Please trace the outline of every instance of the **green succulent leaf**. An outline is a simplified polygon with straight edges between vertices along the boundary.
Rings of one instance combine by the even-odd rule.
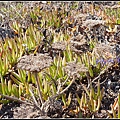
[[[120,19],[118,19],[117,22],[118,25],[120,25]]]
[[[69,106],[71,102],[72,99],[71,96],[73,94],[69,93],[68,97],[67,106]]]
[[[12,86],[12,91],[13,95],[19,98],[19,93],[18,86],[14,84]]]
[[[63,101],[65,108],[67,106],[66,99],[66,95],[64,94],[62,94],[62,103]]]
[[[75,93],[77,98],[77,101],[79,104],[80,105],[81,100],[77,93]]]
[[[88,70],[91,77],[94,77],[94,74],[91,66],[89,66],[89,70]]]

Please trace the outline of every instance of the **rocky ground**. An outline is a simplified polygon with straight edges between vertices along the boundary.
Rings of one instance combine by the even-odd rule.
[[[55,108],[55,106],[54,105],[50,105],[54,108],[52,110],[50,109],[46,115],[47,116],[41,116],[40,111],[36,108],[32,106],[24,104],[21,104],[16,102],[12,102],[6,105],[1,104],[0,107],[0,118],[79,118],[80,114],[81,113],[73,112],[71,111],[77,108],[75,107],[78,106],[75,96],[76,91],[79,95],[80,96],[82,96],[83,87],[78,87],[76,86],[80,84],[77,80],[75,85],[75,83],[74,82],[71,86],[66,92],[65,92],[67,96],[71,91],[72,95],[71,97],[72,99],[70,106],[67,108],[63,108],[63,103],[61,100],[57,101],[59,106],[59,108]],[[102,100],[100,109],[98,112],[94,113],[94,118],[106,118],[108,117],[108,113],[107,115],[106,110],[111,110],[110,104],[114,104],[116,98],[117,98],[120,87],[120,67],[119,62],[116,66],[115,64],[112,65],[105,71],[99,75],[99,79],[101,87],[101,89],[104,88],[104,92]],[[77,38],[79,32],[88,40],[92,38],[92,39],[96,37],[97,39],[100,43],[105,43],[106,45],[106,40],[105,40],[107,37],[107,42],[110,43],[114,44],[114,42],[117,47],[116,47],[113,45],[117,50],[117,54],[119,55],[120,49],[119,51],[120,29],[120,25],[117,25],[117,31],[114,35],[114,37],[116,41],[112,42],[111,41],[112,38],[106,33],[105,32],[106,27],[101,25],[96,29],[95,33],[91,30],[86,32],[89,32],[89,37],[83,30],[82,32],[81,26],[76,25],[77,24],[72,24],[74,28],[74,25],[78,26],[78,30],[75,34],[74,32],[74,38]],[[3,42],[6,37],[7,36],[11,38],[18,35],[10,28],[5,26],[8,26],[2,21],[3,22],[2,25],[1,23],[0,32],[1,39]],[[94,15],[84,13],[82,17],[83,19],[90,20],[95,20],[94,23],[95,25],[95,21],[97,21],[101,20],[101,17]],[[104,6],[110,6],[110,7],[117,4],[117,2],[94,2],[95,5]],[[93,117],[93,114],[89,112],[89,110],[86,112],[81,111],[83,119],[84,118],[89,117]],[[88,22],[84,22],[82,27],[89,27],[89,25],[94,26],[93,23]],[[43,9],[51,9],[45,4],[40,3],[38,4],[42,4]],[[79,2],[78,10],[82,11],[82,2]],[[97,78],[93,83],[94,88],[97,89]],[[56,2],[52,3],[52,4],[59,7],[60,2],[54,3]],[[83,84],[87,85],[88,84],[86,78],[84,81],[83,79]],[[76,16],[76,22],[77,20],[79,21],[79,17],[77,18]],[[5,5],[4,3],[2,4],[3,3],[0,4],[1,6]],[[86,5],[92,4],[89,2]],[[72,11],[74,12],[77,10],[76,9]],[[69,5],[71,4],[69,3],[65,3]],[[29,18],[27,18],[27,21],[29,21]],[[94,80],[92,77],[91,81]],[[33,4],[28,3],[31,5]],[[25,24],[25,21],[21,21],[24,22]]]

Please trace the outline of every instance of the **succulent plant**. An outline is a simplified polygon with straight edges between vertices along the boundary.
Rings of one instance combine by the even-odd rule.
[[[73,2],[69,4],[61,3],[57,6],[50,3],[52,2],[46,2],[43,8],[43,4],[36,3],[32,6],[28,3],[25,5],[21,2],[15,5],[11,2],[5,4],[9,6],[8,12],[6,7],[0,9],[1,13],[2,12],[1,16],[5,19],[10,18],[9,24],[10,30],[6,31],[11,33],[11,36],[6,37],[6,38],[0,40],[0,93],[1,103],[9,102],[12,100],[31,105],[35,105],[37,107],[43,112],[47,111],[48,112],[51,107],[51,103],[56,105],[57,98],[61,98],[63,103],[63,107],[68,108],[72,102],[72,93],[68,91],[69,93],[67,97],[65,92],[69,89],[76,80],[80,80],[79,81],[84,90],[81,99],[76,92],[77,101],[80,105],[76,107],[77,115],[79,112],[81,117],[85,115],[88,117],[93,114],[99,111],[104,90],[105,89],[100,90],[100,84],[98,80],[97,92],[95,92],[95,88],[91,84],[100,77],[101,71],[105,69],[109,65],[104,63],[105,61],[111,59],[115,60],[117,55],[113,53],[113,47],[107,44],[98,44],[96,37],[91,38],[91,33],[95,35],[97,34],[96,31],[101,25],[105,28],[105,33],[109,36],[114,36],[118,29],[118,26],[120,23],[119,5],[108,8],[102,9],[100,7],[96,8],[92,1],[92,5],[84,6],[88,2],[84,2],[79,10],[79,2]],[[111,111],[106,111],[109,117],[120,118],[119,101],[120,96],[118,93],[118,97],[113,105],[111,105]],[[87,87],[81,83],[83,77],[87,77],[88,83]],[[27,102],[19,99],[21,98],[30,99],[32,96],[33,103]],[[90,16],[93,17],[95,13],[99,15],[94,18],[98,20],[89,19]],[[1,27],[0,31],[4,34],[0,37],[4,36],[5,31]],[[5,76],[5,75],[9,73],[10,77],[8,81]],[[61,104],[58,109],[61,113]],[[100,20],[99,16],[102,16],[102,20]],[[112,63],[111,61],[108,63],[114,64],[114,60]],[[90,11],[90,15],[86,13]],[[77,8],[77,11],[72,11]],[[118,35],[118,42],[119,40],[119,33]],[[6,102],[4,98],[8,99]],[[60,54],[57,56],[54,54]],[[16,13],[14,15],[13,11]],[[9,31],[12,29],[12,32]],[[12,36],[14,33],[14,37]]]
[[[92,113],[93,111],[93,115],[95,111],[96,113],[100,108],[100,103],[101,105],[102,96],[104,91],[104,87],[101,91],[100,88],[100,84],[98,80],[97,94],[96,92],[95,94],[95,91],[93,87],[92,88],[92,84],[90,90],[87,89],[86,86],[85,86],[82,84],[81,84],[86,93],[83,92],[81,99],[80,99],[78,95],[76,94],[80,107],[81,110],[85,112],[87,112],[88,108],[91,112]],[[87,96],[88,94],[88,98]]]
[[[113,105],[111,104],[110,108],[111,106],[111,110],[106,110],[107,114],[108,114],[109,118],[118,118],[119,120],[120,116],[120,93],[118,91],[118,95],[116,99],[115,100]]]

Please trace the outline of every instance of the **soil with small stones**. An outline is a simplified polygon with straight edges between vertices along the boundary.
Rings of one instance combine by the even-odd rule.
[[[83,90],[82,86],[80,85],[79,80],[76,80],[76,85],[74,82],[67,91],[65,91],[67,97],[71,92],[71,96],[72,100],[71,103],[68,108],[63,107],[63,103],[61,99],[53,101],[53,103],[51,103],[51,105],[45,116],[42,116],[39,110],[36,108],[32,106],[24,104],[21,104],[16,102],[12,102],[8,104],[1,104],[0,107],[0,118],[79,118],[80,116],[80,112],[73,112],[76,110],[76,106],[80,106],[79,105],[76,98],[76,93],[78,94],[80,98],[81,98]],[[117,98],[120,87],[120,65],[118,64],[117,66],[113,65],[107,70],[99,77],[99,80],[101,84],[101,89],[104,88],[104,92],[101,104],[101,106],[98,112],[94,113],[94,118],[106,118],[108,117],[108,113],[107,115],[106,110],[111,110],[110,104],[114,104],[116,98]],[[95,38],[98,35],[98,40],[104,43],[105,42],[104,39],[105,38],[104,33],[100,30],[102,29],[105,29],[101,27],[101,29],[96,31],[96,36],[91,33],[89,37],[81,30],[80,29],[81,34],[85,36],[85,39],[91,38]],[[1,27],[0,32],[1,33],[0,35],[3,42],[5,40],[3,39],[7,36],[11,38],[12,38],[17,35],[9,28],[3,29],[5,28]],[[94,2],[95,5],[101,5],[106,6],[104,5],[112,6],[118,3],[116,2]],[[86,118],[87,117],[91,118],[93,115],[90,111],[86,109],[86,112],[82,111],[81,110],[82,116],[82,118]],[[100,19],[99,17],[95,16],[93,16],[89,14],[86,19],[91,19],[96,20]],[[41,9],[50,9],[49,6],[46,5],[48,4],[38,3],[43,5]],[[93,82],[93,85],[96,90],[97,88],[97,80]],[[60,2],[53,2],[55,3],[50,3],[58,7],[60,4]],[[80,3],[78,7],[80,11],[81,9],[82,11],[82,2],[78,2]],[[87,79],[85,79],[81,82],[85,85],[87,85]],[[117,34],[116,39],[120,39],[120,36],[118,35]],[[120,28],[118,25],[118,32],[120,32]],[[73,3],[71,2],[69,2],[69,4],[67,3],[65,3],[69,5]],[[74,37],[78,35],[75,32]],[[91,2],[89,2],[86,4],[91,4]],[[60,107],[55,107],[55,105],[59,106]],[[73,12],[76,11],[74,8]],[[97,33],[97,32],[99,32],[99,36]],[[119,45],[119,42],[116,44]]]

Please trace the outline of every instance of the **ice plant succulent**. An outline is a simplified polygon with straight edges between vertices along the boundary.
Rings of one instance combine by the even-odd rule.
[[[38,78],[37,73],[42,71],[44,69],[50,66],[52,62],[52,58],[49,56],[45,54],[39,54],[33,55],[35,54],[31,54],[29,55],[25,55],[18,59],[17,68],[32,72],[35,76],[37,84],[37,86],[38,90],[41,103],[43,104],[44,100],[43,102],[42,94],[40,90],[40,88]]]

